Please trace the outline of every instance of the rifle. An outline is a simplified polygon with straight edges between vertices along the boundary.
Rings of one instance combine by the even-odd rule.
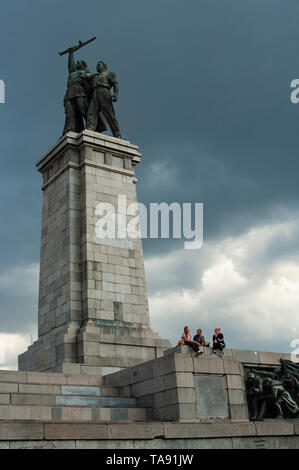
[[[85,42],[83,42],[79,40],[78,45],[73,46],[62,51],[59,51],[58,53],[60,56],[66,54],[70,52],[74,52],[78,50],[96,39],[96,37],[94,37]]]

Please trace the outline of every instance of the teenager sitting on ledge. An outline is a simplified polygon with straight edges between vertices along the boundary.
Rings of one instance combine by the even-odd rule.
[[[205,339],[203,335],[202,336],[202,331],[201,329],[197,329],[197,334],[193,337],[193,341],[194,341],[200,344],[201,346],[208,347],[210,346],[210,342],[205,341]]]
[[[203,350],[202,352],[200,345],[197,342],[193,341],[190,334],[190,330],[188,326],[186,326],[185,325],[183,335],[182,333],[180,344],[184,344],[187,345],[192,348],[194,352],[198,355],[202,354]]]
[[[219,352],[219,353],[222,357],[224,355],[223,350],[224,349],[226,345],[225,344],[223,335],[220,331],[220,328],[215,328],[213,338],[213,349],[212,354],[215,354]]]

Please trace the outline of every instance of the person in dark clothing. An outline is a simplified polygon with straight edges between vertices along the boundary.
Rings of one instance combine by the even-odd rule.
[[[220,330],[220,328],[215,328],[213,338],[213,354],[215,354],[219,352],[220,355],[223,356],[223,349],[224,349],[226,345],[225,344],[223,335]]]
[[[208,347],[210,344],[210,342],[205,341],[205,339],[203,335],[202,336],[202,331],[201,329],[197,329],[197,334],[193,337],[193,341],[194,341],[198,343],[202,346]]]
[[[181,336],[181,341],[185,343],[183,344],[190,346],[196,354],[197,355],[199,355],[203,352],[201,351],[200,350],[200,346],[197,342],[193,341],[190,334],[190,330],[188,326],[186,326],[185,325],[183,334]]]

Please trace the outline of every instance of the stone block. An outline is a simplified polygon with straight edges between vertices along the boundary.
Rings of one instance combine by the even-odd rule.
[[[125,441],[113,440],[93,440],[95,441],[87,440],[78,440],[80,441],[76,441],[76,449],[109,449],[113,450],[120,449],[134,449],[135,447],[135,441],[131,441],[129,440]],[[145,441],[140,441],[143,442]]]
[[[232,404],[245,404],[247,403],[245,393],[243,390],[239,390],[229,389],[228,392],[229,403]]]
[[[223,437],[244,436],[249,436],[256,435],[256,429],[254,423],[212,423],[211,425],[212,429],[212,433],[213,437]]]
[[[194,378],[197,407],[197,416],[200,418],[229,418],[228,396],[227,394],[225,376],[196,375]]]
[[[132,385],[132,390],[133,396],[139,397],[142,396],[146,395],[160,392],[165,390],[165,381],[163,376],[159,376],[161,377],[155,377],[149,380],[135,384]]]
[[[230,407],[230,416],[232,420],[248,420],[248,406],[244,404],[232,404],[231,402]]]
[[[165,421],[178,421],[179,419],[179,408],[177,404],[173,404],[173,405],[164,406],[159,408],[155,408],[154,411],[154,415],[156,420]]]
[[[100,439],[108,439],[108,426],[105,424],[88,424],[82,423],[78,424],[68,423],[55,424],[49,423],[50,424],[44,423],[44,438],[47,440],[52,440],[81,439],[93,440]]]
[[[264,364],[275,365],[279,366],[280,364],[280,359],[283,358],[283,354],[282,353],[266,352],[259,352],[259,360],[260,364]]]
[[[190,423],[186,424],[182,423],[163,423],[164,433],[164,439],[181,439],[200,438],[204,438],[202,437],[208,438],[212,437],[212,427],[210,423]]]
[[[281,420],[272,420],[274,421],[265,422],[267,421],[259,422],[255,422],[257,436],[272,436],[289,435],[293,435],[295,434],[294,423],[292,422]]]
[[[275,449],[279,450],[284,449],[299,449],[299,439],[295,436],[279,436],[273,437],[267,436],[265,437],[259,437],[249,438],[251,437],[232,438],[233,444],[233,449]]]
[[[117,424],[109,424],[109,435],[111,439],[118,439],[122,440],[126,439],[154,439],[163,435],[163,427],[161,423],[130,423],[126,424],[121,423]]]
[[[194,403],[196,402],[195,389],[193,388],[178,388],[177,391],[177,401],[179,404],[182,403]],[[169,392],[168,390],[167,393]]]
[[[172,373],[164,376],[165,378],[165,389],[182,388],[190,388],[188,387],[194,388],[194,377],[192,373],[188,372],[181,372],[177,373]]]
[[[116,367],[101,367],[101,375],[104,376],[112,374],[121,370],[123,370],[122,368]]]
[[[258,351],[242,350],[233,350],[233,358],[238,360],[243,363],[252,364],[256,364],[260,362],[259,353]]]
[[[65,374],[80,374],[81,372],[81,364],[65,363],[63,363],[62,366],[62,372]]]
[[[139,366],[134,367],[131,371],[130,384],[134,384],[148,380],[149,380],[160,374],[156,374],[156,369],[154,372],[154,366],[156,362],[150,361],[148,362],[143,364]]]
[[[14,405],[43,405],[50,406],[55,405],[55,395],[50,395],[42,394],[38,395],[30,394],[23,394],[19,393],[17,394],[11,394],[11,404]]]
[[[29,372],[27,373],[28,379],[28,383],[50,384],[66,384],[67,382],[66,375],[62,374],[52,373]]]
[[[229,374],[228,376],[227,374],[227,385],[228,389],[238,389],[242,390],[244,388],[245,384],[242,376],[240,375],[233,375]]]
[[[192,357],[186,357],[181,354],[174,354],[174,370],[177,372],[193,372],[194,370],[194,363]],[[170,371],[166,373],[173,372],[171,371]]]
[[[61,393],[61,386],[59,385],[53,385],[43,384],[45,385],[39,384],[19,384],[19,392],[21,393],[40,394],[44,393],[45,394],[52,394],[56,395]]]
[[[110,413],[110,417],[111,421],[128,421],[128,409],[126,408],[111,408]]]
[[[0,422],[0,440],[33,440],[39,440],[43,439],[43,423],[22,423],[4,422]]]
[[[5,394],[1,393],[0,396],[0,405],[3,405],[10,404],[10,394]]]
[[[66,385],[68,386],[61,386],[61,394],[64,395],[73,395],[94,396],[99,396],[101,395],[101,391],[100,387],[84,386],[75,386],[77,385],[72,386]]]
[[[184,439],[159,439],[156,441],[134,441],[134,448],[162,449],[179,449],[192,449],[196,450],[201,449],[232,449],[232,439],[227,438],[209,439],[211,438],[190,439],[186,440]]]
[[[200,357],[202,356],[193,358],[194,373],[220,374],[224,374],[224,360],[218,357],[219,356],[205,357]]]
[[[6,382],[13,383],[11,382],[18,383],[26,383],[27,381],[27,373],[24,371],[12,371],[0,370],[0,382]]]
[[[3,382],[2,384],[0,381],[0,393],[4,393],[17,392],[19,387],[18,383],[7,383]]]
[[[197,408],[195,403],[179,403],[178,405],[174,405],[178,408],[178,411],[179,419],[196,419],[197,417]]]
[[[238,375],[242,375],[242,366],[239,360],[234,358],[224,358],[223,360],[224,372],[225,374]]]

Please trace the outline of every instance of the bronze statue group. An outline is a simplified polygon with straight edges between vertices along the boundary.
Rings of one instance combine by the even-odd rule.
[[[255,420],[271,419],[275,418],[280,419],[289,419],[299,417],[299,364],[281,358],[281,367],[267,370],[263,369],[247,369],[246,385],[247,397],[250,419]]]
[[[206,342],[201,329],[197,329],[196,335],[192,338],[190,334],[190,328],[187,326],[185,326],[179,344],[187,345],[194,351],[196,356],[202,355],[204,347],[210,347],[210,342]],[[212,354],[215,355],[223,356],[223,351],[226,345],[224,341],[224,337],[222,333],[220,328],[215,328],[213,337]]]
[[[59,53],[60,55],[68,53],[68,74],[67,90],[64,99],[65,114],[66,114],[64,130],[64,134],[70,131],[78,133],[86,128],[98,132],[103,132],[107,130],[109,125],[114,137],[121,138],[119,126],[115,113],[113,105],[118,99],[119,88],[115,72],[107,72],[107,66],[103,61],[99,61],[96,66],[97,72],[94,74],[88,70],[86,62],[82,60],[75,62],[74,57],[74,52],[96,38],[93,38],[85,43],[79,42],[79,44]],[[110,89],[114,90],[111,96]]]

